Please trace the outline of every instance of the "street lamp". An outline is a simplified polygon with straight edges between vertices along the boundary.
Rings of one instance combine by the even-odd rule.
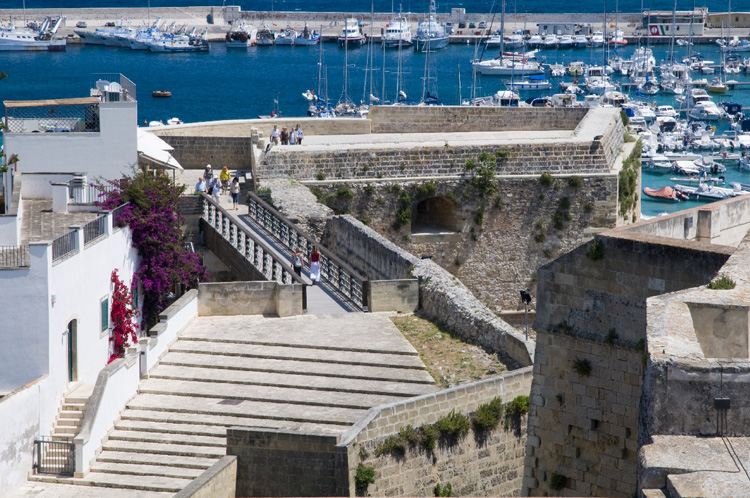
[[[529,293],[525,290],[519,290],[521,298],[525,306],[525,327],[526,339],[528,342],[528,306],[531,302],[532,299]]]

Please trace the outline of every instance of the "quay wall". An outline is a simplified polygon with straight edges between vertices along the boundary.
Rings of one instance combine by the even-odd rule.
[[[267,140],[274,125],[280,130],[284,127],[290,128],[299,124],[305,135],[332,135],[369,134],[371,130],[370,120],[358,118],[323,119],[306,117],[278,118],[267,118],[236,120],[227,120],[176,125],[149,128],[148,131],[169,142],[172,137],[180,136],[189,137],[251,137],[253,129],[257,129],[261,137]]]
[[[625,226],[599,234],[591,241],[540,268],[537,272],[536,330],[537,334],[527,445],[524,493],[533,496],[570,493],[580,495],[629,497],[636,491],[637,454],[639,437],[639,407],[642,389],[646,333],[646,299],[652,296],[706,284],[727,260],[733,248],[639,233]],[[552,490],[551,481],[554,474],[565,477],[565,490]]]

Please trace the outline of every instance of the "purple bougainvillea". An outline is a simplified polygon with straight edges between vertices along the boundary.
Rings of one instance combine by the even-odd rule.
[[[99,204],[106,209],[112,209],[127,203],[118,220],[131,228],[133,244],[141,257],[141,264],[134,276],[133,285],[140,283],[143,290],[143,314],[142,328],[148,328],[157,322],[159,313],[165,309],[178,284],[189,287],[208,279],[208,274],[200,263],[197,254],[189,252],[184,246],[180,226],[182,219],[179,208],[179,199],[185,186],[178,186],[166,176],[157,176],[141,171],[131,177],[125,176],[118,180],[105,182],[113,189],[107,189]]]

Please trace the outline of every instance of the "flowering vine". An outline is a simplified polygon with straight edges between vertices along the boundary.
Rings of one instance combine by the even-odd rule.
[[[106,209],[113,209],[124,204],[128,204],[116,221],[126,224],[132,231],[132,242],[141,257],[141,263],[134,276],[134,282],[141,284],[143,291],[143,318],[141,326],[147,328],[158,322],[158,314],[167,307],[172,293],[178,284],[187,287],[194,287],[198,282],[208,280],[208,274],[200,263],[197,254],[189,252],[183,245],[180,227],[182,220],[178,203],[185,186],[178,186],[167,176],[157,176],[141,171],[131,176],[124,176],[118,180],[105,181],[114,188],[105,190],[98,204]]]
[[[111,282],[113,285],[111,311],[110,313],[112,329],[110,340],[113,344],[113,352],[110,357],[109,362],[111,362],[115,359],[124,357],[126,349],[129,345],[130,340],[133,344],[137,343],[136,324],[134,320],[138,315],[138,311],[133,304],[133,295],[127,287],[120,279],[118,275],[117,268],[111,273]]]

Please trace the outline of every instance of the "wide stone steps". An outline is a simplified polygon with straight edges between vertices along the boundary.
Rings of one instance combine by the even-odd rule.
[[[199,419],[206,429],[219,430],[225,435],[226,428],[234,426],[245,427],[275,429],[283,430],[293,428],[297,430],[311,433],[340,434],[349,424],[343,425],[339,424],[291,422],[283,419],[263,419],[250,416],[232,416],[221,414],[214,415],[202,414],[198,417],[192,413],[132,409],[122,412],[121,421],[118,425],[127,423],[137,427],[141,424],[146,424],[140,430],[149,430],[144,427],[153,427],[156,431],[161,426],[166,431],[173,428],[174,432],[180,432],[182,426],[190,426]]]
[[[153,443],[137,441],[110,440],[102,445],[103,451],[111,451],[141,453],[149,453],[165,455],[194,457],[207,458],[213,458],[217,459],[225,455],[227,449],[205,446],[181,444]]]
[[[42,475],[38,475],[32,476],[34,481],[53,483],[111,488],[130,489],[134,490],[177,493],[191,482],[193,478],[175,478],[152,476],[140,476],[137,478],[131,475],[91,472],[84,478],[60,478],[52,476]],[[106,497],[106,491],[99,494],[92,494],[82,491],[80,496],[97,496]]]
[[[226,444],[226,439],[224,435],[220,436],[207,436],[191,434],[159,433],[143,431],[127,430],[114,430],[109,435],[108,439],[110,442],[117,441],[129,441],[155,443],[162,443],[178,445],[195,445],[225,448]]]
[[[272,346],[262,346],[226,343],[209,343],[201,341],[179,341],[169,351],[188,353],[217,354],[250,358],[265,358],[327,363],[337,363],[347,365],[361,365],[424,370],[425,366],[417,355],[363,353],[343,351],[327,351],[296,347]]]
[[[104,452],[97,456],[95,466],[106,463],[160,466],[172,468],[181,468],[194,469],[202,471],[207,469],[216,462],[216,458],[178,456],[152,453],[144,453],[122,452],[113,450]]]
[[[154,476],[184,479],[194,479],[205,471],[201,468],[193,468],[177,467],[161,465],[154,465],[120,462],[116,463],[106,462],[98,462],[91,468],[91,472],[100,473],[107,473],[140,476]]]
[[[202,354],[198,352],[183,353],[170,351],[162,360],[159,368],[153,373],[157,374],[162,366],[187,366],[206,367],[216,369],[228,369],[261,372],[271,372],[292,374],[347,378],[351,379],[378,380],[394,382],[421,383],[434,386],[434,380],[426,370],[412,369],[394,369],[381,366],[371,366],[359,365],[356,369],[352,369],[350,365],[333,363],[325,363],[284,359],[256,358],[250,361],[243,357],[214,354]]]
[[[218,398],[195,398],[157,394],[140,394],[128,403],[128,407],[143,410],[157,410],[171,412],[180,412],[198,415],[194,420],[202,420],[203,415],[225,415],[263,419],[283,420],[291,422],[325,424],[335,424],[343,426],[350,426],[364,413],[364,409],[355,409],[336,407],[300,405],[288,403],[284,404],[276,402],[271,403],[250,401],[243,401],[238,404],[218,404],[224,399]]]
[[[271,403],[288,403],[300,405],[340,407],[355,409],[365,409],[395,401],[393,395],[350,393],[331,391],[313,391],[289,387],[262,386],[190,381],[181,381],[177,382],[165,379],[149,379],[141,383],[139,390],[144,394],[168,394],[195,397],[220,398],[232,400],[255,401]]]
[[[394,382],[344,378],[282,373],[260,372],[192,367],[182,367],[163,365],[155,369],[150,378],[155,379],[162,379],[183,380],[244,385],[269,386],[292,388],[296,387],[305,389],[366,394],[374,394],[411,397],[417,395],[431,392],[435,389],[434,385],[418,383]]]
[[[414,351],[397,348],[380,347],[360,344],[343,345],[337,341],[330,341],[324,342],[317,338],[312,338],[307,334],[303,334],[296,337],[292,335],[285,335],[283,341],[279,341],[277,337],[273,337],[266,340],[259,339],[254,335],[252,339],[239,337],[235,335],[209,337],[205,336],[182,336],[181,340],[185,341],[208,342],[216,344],[238,344],[255,346],[278,347],[295,347],[330,352],[363,353],[414,356],[418,354]]]
[[[154,422],[153,419],[122,419],[116,423],[115,428],[118,431],[132,431],[162,433],[203,436],[225,437],[227,425],[216,425],[196,424],[195,417],[189,417],[186,423]],[[151,414],[154,412],[143,412]],[[130,410],[131,413],[137,410]]]

